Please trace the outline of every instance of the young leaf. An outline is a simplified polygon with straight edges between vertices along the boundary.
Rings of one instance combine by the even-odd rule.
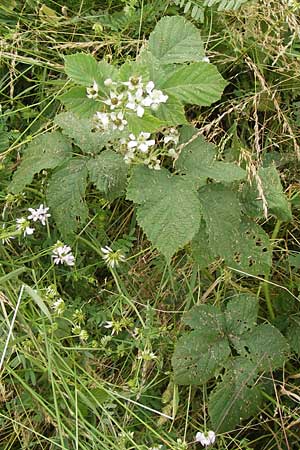
[[[76,117],[72,112],[64,112],[57,115],[54,120],[55,123],[62,128],[62,132],[67,136],[73,140],[75,144],[79,146],[84,153],[99,153],[107,143],[110,139],[110,134],[106,133],[96,132],[92,131],[94,127],[92,119]]]
[[[68,140],[59,132],[54,132],[41,135],[34,139],[27,147],[24,152],[23,158],[19,167],[13,177],[13,179],[8,189],[13,193],[17,193],[22,191],[26,185],[30,184],[35,174],[39,173],[42,169],[53,169],[60,165],[71,157],[72,147]]]
[[[214,160],[217,152],[216,146],[206,141],[202,136],[198,136],[195,140],[188,144],[184,147],[176,164],[177,169],[198,181],[199,186],[206,184],[207,178],[211,178],[219,182],[229,183],[235,181],[244,179],[246,176],[246,171],[233,163],[227,163]]]
[[[255,366],[248,358],[238,357],[229,362],[227,366],[227,370],[223,380],[212,392],[209,398],[208,409],[214,430],[220,433],[232,430],[243,420],[247,419],[258,412],[263,399],[258,387],[253,385],[257,377],[257,371]]]
[[[122,156],[110,150],[105,150],[94,159],[90,159],[87,165],[91,181],[96,185],[97,189],[102,192],[111,200],[112,200],[120,196],[125,192],[127,177],[127,167],[123,160]]]
[[[87,170],[85,161],[82,159],[73,159],[55,172],[50,179],[47,191],[47,203],[52,211],[52,215],[63,237],[66,238],[76,231],[79,225],[84,223],[88,216],[88,209],[84,200],[84,196],[87,183]]]
[[[76,53],[78,54],[70,55],[65,57],[65,71],[69,78],[74,81],[78,84],[87,87],[93,86],[94,81],[96,81],[98,85],[99,91],[106,95],[108,91],[107,87],[104,86],[104,80],[110,78],[115,80],[118,75],[116,68],[104,61],[98,63],[92,55],[81,53]]]
[[[151,34],[149,38],[149,51],[159,60],[162,65],[195,61],[201,61],[204,55],[204,50],[202,41],[199,30],[191,23],[179,16],[175,16],[171,17],[165,17],[160,20]]]
[[[202,106],[208,106],[220,99],[226,84],[226,83],[214,65],[203,62],[198,62],[180,68],[174,71],[165,81],[160,88],[167,94],[174,95],[179,100],[187,104],[196,104]]]
[[[140,204],[137,208],[137,218],[139,223],[152,243],[156,247],[169,259],[180,248],[189,242],[198,231],[201,215],[200,205],[197,194],[192,185],[181,177],[173,176],[165,169],[158,171],[151,170],[145,167],[137,167],[134,171],[128,187],[127,194],[128,199]]]

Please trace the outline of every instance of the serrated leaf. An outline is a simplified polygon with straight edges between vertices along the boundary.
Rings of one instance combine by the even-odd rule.
[[[149,38],[149,51],[159,60],[161,64],[167,64],[182,63],[190,61],[200,61],[204,55],[204,50],[202,40],[198,29],[192,24],[181,17],[177,16],[165,17],[160,20],[151,34]]]
[[[207,178],[213,179],[219,182],[229,183],[234,181],[243,180],[246,176],[246,171],[233,163],[227,163],[214,160],[217,152],[217,147],[214,145],[206,141],[202,136],[198,136],[197,138],[183,148],[176,164],[176,168],[189,176],[198,180],[200,186],[206,183]]]
[[[122,156],[110,150],[104,151],[94,159],[90,160],[87,165],[91,181],[95,184],[97,188],[107,196],[110,201],[124,194],[127,180],[127,167],[123,160]]]
[[[145,167],[137,167],[134,171],[127,190],[127,198],[141,205],[137,207],[137,218],[139,223],[152,243],[156,247],[169,259],[175,252],[186,244],[191,240],[198,230],[201,216],[200,204],[196,192],[191,183],[181,177],[173,176],[165,169],[158,171],[151,170]]]
[[[128,130],[137,136],[142,132],[151,132],[149,133],[156,132],[160,127],[168,125],[164,121],[146,112],[145,111],[143,117],[139,117],[134,113],[129,113],[125,116],[128,122]]]
[[[223,380],[212,392],[209,397],[208,410],[212,422],[213,428],[216,432],[220,433],[232,430],[241,422],[246,419],[257,413],[262,402],[262,396],[258,387],[253,385],[256,378],[257,373],[255,365],[246,358],[238,357],[228,363],[227,370]]]
[[[84,200],[84,196],[87,183],[87,168],[84,159],[73,159],[55,172],[50,179],[46,195],[48,204],[50,208],[53,217],[63,237],[68,238],[77,230],[79,225],[83,224],[86,220],[88,216],[88,209]]]
[[[159,107],[153,114],[158,118],[164,122],[166,126],[175,126],[185,124],[187,123],[187,121],[183,104],[174,97],[170,95],[166,103],[161,103]]]
[[[206,226],[209,237],[209,246],[212,252],[215,256],[219,256],[226,259],[232,255],[232,243],[239,232],[241,220],[241,214],[239,201],[234,191],[220,184],[210,184],[200,189],[199,196],[203,211],[203,217],[206,223]]]
[[[96,131],[92,131],[94,128],[93,120],[86,118],[80,118],[76,116],[71,112],[64,112],[57,115],[54,120],[55,124],[62,128],[62,132],[67,136],[72,139],[75,144],[79,146],[84,153],[99,153],[107,143],[110,139],[110,134]]]
[[[279,175],[274,165],[268,167],[259,169],[258,174],[261,180],[263,193],[266,199],[269,212],[273,214],[279,219],[285,221],[292,221],[292,216],[291,209],[286,197],[284,194]],[[255,190],[255,181],[253,181],[252,185],[246,185],[242,194],[242,197],[245,204],[246,212],[254,217],[259,215],[263,217],[263,210],[262,203],[257,187]]]
[[[211,328],[209,329],[205,328],[205,330],[198,329],[182,336],[177,342],[172,359],[172,364],[174,372],[174,379],[176,383],[183,385],[196,385],[204,383],[217,374],[227,360],[231,352],[229,344],[227,339],[217,331]]]
[[[226,85],[225,81],[219,73],[216,67],[205,62],[198,62],[180,68],[174,71],[164,82],[161,87],[162,90],[169,95],[174,95],[177,99],[186,104],[196,104],[202,106],[208,106],[220,99]]]
[[[189,310],[184,316],[183,321],[184,323],[192,328],[196,329],[200,328],[202,332],[207,332],[209,333],[212,328],[220,334],[220,335],[224,335],[225,325],[225,320],[224,313],[218,308],[214,306],[207,304],[202,304],[200,305],[196,305]]]
[[[99,109],[99,103],[94,100],[87,98],[86,93],[86,88],[80,87],[75,87],[70,89],[70,90],[59,97],[60,100],[67,108],[81,117],[86,117],[91,118]]]
[[[227,334],[236,336],[241,335],[248,331],[251,331],[255,327],[258,313],[258,303],[257,298],[251,295],[245,294],[241,294],[236,296],[229,300],[226,306],[225,315]]]
[[[25,186],[31,183],[35,174],[39,173],[42,169],[53,169],[58,166],[71,157],[72,147],[68,140],[59,132],[53,132],[41,135],[34,139],[27,147],[24,152],[22,161],[14,176],[9,188],[11,192],[16,193],[21,192]]]
[[[78,84],[87,87],[92,86],[95,80],[98,83],[99,91],[103,94],[107,94],[108,90],[103,84],[105,79],[110,78],[114,80],[117,79],[118,73],[116,68],[104,61],[97,62],[92,55],[82,53],[78,53],[73,55],[65,56],[65,71],[69,78]]]
[[[248,356],[251,360],[257,366],[257,370],[262,371],[270,371],[282,367],[289,355],[289,345],[284,337],[277,328],[269,324],[263,324],[256,327],[250,332],[241,337],[239,340],[235,342],[235,346],[238,352],[243,356]]]
[[[199,266],[199,269],[204,269],[208,267],[215,259],[215,255],[211,251],[209,247],[208,240],[208,236],[206,228],[205,221],[201,219],[201,221],[198,233],[196,234],[191,243],[192,256],[196,262]]]

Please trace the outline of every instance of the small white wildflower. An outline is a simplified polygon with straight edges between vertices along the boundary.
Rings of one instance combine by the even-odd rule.
[[[98,97],[99,88],[97,82],[95,81],[94,80],[93,85],[91,88],[86,88],[87,96],[89,99],[97,99]]]
[[[20,229],[23,233],[23,236],[31,235],[34,233],[35,229],[30,227],[29,225],[30,225],[29,221],[26,218],[22,217],[16,219],[16,224],[17,222],[16,228],[19,232]]]
[[[148,82],[146,86],[146,90],[148,94],[144,101],[144,105],[146,106],[150,106],[155,109],[155,108],[159,106],[160,103],[166,103],[168,99],[168,95],[163,94],[162,90],[154,89],[155,84],[151,81],[149,82]]]
[[[216,439],[216,435],[214,431],[208,431],[207,433],[197,432],[195,439],[197,443],[198,442],[202,444],[200,445],[207,447],[213,444],[215,444],[214,443]]]
[[[159,170],[161,169],[160,162],[160,160],[155,156],[149,156],[151,157],[147,158],[144,160],[144,164],[148,166],[150,169]]]
[[[82,329],[79,334],[79,338],[81,342],[86,342],[88,340],[89,336],[88,332],[86,330]]]
[[[136,148],[143,153],[148,153],[150,147],[151,147],[155,145],[155,140],[153,139],[149,139],[150,135],[150,133],[146,132],[141,132],[137,138],[136,138],[134,134],[129,134],[129,139],[130,139],[127,145],[129,149]]]
[[[168,130],[168,134],[165,135],[163,140],[164,144],[168,144],[170,142],[175,143],[173,144],[177,145],[179,141],[179,133],[177,129],[175,128],[171,128]]]
[[[106,113],[100,112],[96,112],[94,118],[96,122],[96,127],[101,129],[106,130],[109,128],[110,120],[110,115]]]
[[[15,239],[15,236],[6,235],[8,234],[5,231],[6,226],[3,222],[2,226],[3,234],[1,234],[2,238],[1,237],[2,244],[9,244],[11,240]]]
[[[108,267],[113,268],[116,266],[118,266],[120,262],[124,262],[125,261],[125,257],[121,252],[120,250],[114,251],[108,246],[106,246],[101,248],[101,250],[103,254],[103,258]]]
[[[57,315],[62,315],[65,309],[65,303],[62,298],[60,298],[53,302],[52,307],[52,308]]]
[[[140,352],[137,358],[140,360],[143,360],[148,361],[157,359],[157,357],[154,353],[149,350],[144,350]]]
[[[123,131],[126,125],[127,125],[127,121],[124,118],[124,116],[122,112],[120,112],[117,114],[113,112],[110,115],[110,117],[112,121],[112,129],[115,130]]]
[[[135,90],[144,88],[143,87],[142,78],[141,76],[137,77],[134,76],[130,77],[128,82],[123,82],[124,85],[128,86],[128,89],[131,90]]]
[[[109,108],[112,110],[121,105],[123,97],[123,95],[122,93],[118,95],[112,91],[111,90],[109,99],[108,99],[102,102],[111,107]]]
[[[135,157],[135,153],[134,149],[128,149],[124,156],[124,162],[127,164],[131,164]]]
[[[32,214],[27,217],[29,220],[33,220],[35,223],[38,219],[42,224],[44,226],[46,225],[46,221],[48,217],[51,217],[51,214],[48,213],[49,207],[47,207],[42,204],[36,209],[30,208],[28,208],[29,213],[30,211],[31,213]]]
[[[139,88],[135,93],[134,95],[130,92],[128,92],[128,101],[126,105],[126,107],[136,112],[137,116],[139,117],[143,117],[144,113],[143,103],[144,99],[143,94],[143,89]]]
[[[205,56],[202,58],[202,62],[210,63],[210,61],[209,57]]]
[[[75,262],[75,258],[72,253],[71,249],[72,248],[68,246],[63,244],[63,243],[58,241],[53,250],[52,255],[53,260],[54,264],[65,264],[69,266],[74,266]]]
[[[81,329],[80,325],[76,325],[72,327],[72,333],[75,335],[79,336],[82,330]]]

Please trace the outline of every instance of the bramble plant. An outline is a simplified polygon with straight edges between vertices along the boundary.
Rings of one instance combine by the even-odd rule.
[[[115,425],[113,414],[104,420],[97,410],[110,399],[117,405],[119,398],[110,384],[107,392],[99,385],[94,388],[94,368],[90,370],[91,352],[97,348],[106,359],[113,353],[118,360],[132,353],[138,376],[126,375],[126,388],[134,393],[124,399],[127,408],[127,401],[141,400],[145,374],[156,364],[161,364],[159,341],[169,328],[169,318],[162,326],[154,325],[154,312],[161,311],[166,315],[180,308],[160,308],[164,281],[160,285],[154,307],[131,300],[119,274],[128,269],[130,262],[127,253],[135,239],[132,235],[124,236],[124,249],[109,243],[95,232],[89,242],[82,234],[89,231],[91,206],[89,194],[114,206],[119,198],[126,201],[134,211],[133,228],[138,224],[161,257],[157,263],[159,273],[164,262],[171,280],[180,283],[172,273],[171,259],[183,255],[185,263],[204,271],[215,288],[209,268],[217,261],[219,269],[228,268],[266,282],[272,267],[274,246],[259,220],[274,216],[279,225],[292,220],[290,203],[285,196],[279,174],[273,162],[254,163],[242,147],[223,156],[217,145],[206,140],[189,115],[191,106],[208,107],[225,98],[227,83],[217,68],[206,55],[199,29],[181,16],[168,16],[159,20],[149,37],[139,49],[136,58],[121,64],[99,60],[87,53],[76,53],[65,57],[64,71],[68,78],[67,89],[59,98],[65,110],[54,117],[54,130],[46,131],[28,143],[8,188],[6,204],[16,204],[27,186],[30,193],[37,193],[32,186],[42,172],[46,195],[39,207],[29,209],[11,225],[3,224],[0,236],[4,245],[33,239],[39,226],[48,236],[41,251],[38,243],[32,253],[36,259],[49,253],[49,241],[54,282],[59,283],[58,265],[73,283],[78,279],[97,286],[91,297],[100,300],[111,291],[112,282],[116,282],[118,293],[109,314],[91,303],[87,293],[84,308],[68,305],[57,289],[37,287],[46,275],[34,276],[36,290],[25,285],[24,291],[45,317],[36,319],[38,329],[47,328],[45,339],[38,336],[48,352],[48,336],[59,341],[67,355],[69,339],[92,349],[81,349],[86,366],[81,387],[85,396],[77,388],[77,375],[74,385],[74,401],[71,408],[63,402],[73,394],[69,388],[69,367],[60,361],[58,369],[67,374],[65,380],[66,393],[62,394],[62,409],[71,425],[70,442],[75,442],[71,421],[76,411],[76,420],[82,416],[87,425],[93,410],[96,430],[98,422],[110,429]],[[220,434],[231,430],[258,413],[268,395],[271,373],[284,367],[292,350],[299,356],[299,310],[291,309],[283,324],[273,318],[272,306],[268,305],[270,323],[260,314],[259,295],[243,294],[235,295],[232,289],[224,305],[197,304],[185,313],[183,321],[192,331],[183,330],[166,371],[161,370],[163,381],[171,375],[171,381],[166,390],[166,414],[161,414],[160,420],[174,419],[179,402],[178,385],[207,386],[209,427],[202,430],[197,432],[194,442],[206,447],[217,445]],[[248,0],[206,0],[195,4],[227,10],[246,4]],[[133,432],[128,432],[109,442],[108,448],[133,448]],[[80,247],[72,249],[76,241],[97,252],[101,262],[92,259],[83,267]],[[98,289],[98,273],[109,268],[113,281],[105,279],[104,288]],[[173,450],[187,449],[191,445],[175,436]],[[193,303],[197,276],[193,268],[194,281],[187,285]],[[189,12],[195,2],[172,1]],[[78,354],[71,363],[80,372]],[[152,449],[169,448],[163,440]],[[55,413],[50,419],[59,418],[54,391]],[[63,441],[64,430],[60,430],[61,448],[65,448]],[[83,311],[85,306],[91,313],[88,320]],[[134,12],[137,2],[131,2],[129,10]],[[145,306],[145,320],[138,310]],[[129,317],[129,306],[137,317]],[[41,8],[44,16],[53,13]],[[97,22],[93,30],[102,31]],[[177,290],[172,285],[171,298]],[[94,332],[96,338],[88,342]]]

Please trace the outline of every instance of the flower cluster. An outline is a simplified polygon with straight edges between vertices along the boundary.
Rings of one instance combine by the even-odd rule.
[[[202,445],[202,446],[207,447],[214,444],[215,440],[216,440],[216,436],[215,432],[210,430],[206,433],[201,432],[197,432],[195,440]]]
[[[52,257],[54,264],[58,265],[59,264],[64,264],[70,266],[74,266],[75,262],[75,258],[72,253],[71,248],[71,247],[66,245],[59,241],[58,240],[54,247],[52,253]]]

